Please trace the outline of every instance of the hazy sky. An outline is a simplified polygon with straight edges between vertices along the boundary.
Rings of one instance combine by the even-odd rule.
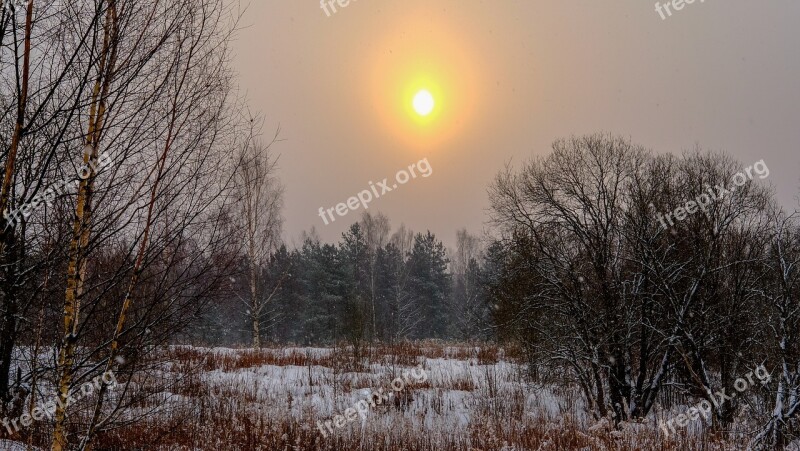
[[[533,155],[545,155],[554,139],[601,131],[624,135],[658,153],[679,152],[696,146],[726,151],[747,165],[764,159],[781,203],[796,205],[800,176],[800,0],[697,0],[663,21],[652,1],[630,0],[601,1],[354,0],[328,17],[316,0],[254,0],[245,14],[235,48],[235,66],[252,108],[266,115],[266,135],[281,125],[280,174],[286,188],[285,239],[296,244],[300,232],[315,226],[323,240],[333,241],[361,215],[361,208],[326,226],[318,215],[319,207],[330,208],[376,183],[425,157],[434,171],[430,178],[419,177],[371,202],[370,211],[383,211],[396,227],[402,222],[416,231],[431,230],[452,246],[456,229],[466,227],[475,234],[485,228],[488,183],[508,161],[518,165]],[[408,92],[424,85],[436,96],[436,117],[426,123],[417,122],[408,110]]]

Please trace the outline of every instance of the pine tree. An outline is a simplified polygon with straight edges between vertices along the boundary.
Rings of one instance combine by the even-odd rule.
[[[416,338],[432,337],[437,338],[445,338],[450,336],[449,323],[447,313],[447,301],[449,297],[451,288],[450,276],[447,272],[448,261],[444,245],[429,231],[424,235],[417,233],[409,260],[409,291],[412,298],[422,313],[422,320],[412,336]]]
[[[408,293],[406,289],[406,269],[404,259],[396,245],[390,243],[383,248],[377,250],[376,259],[376,307],[381,340],[393,342],[402,337],[403,326],[400,315],[403,304],[408,301]]]
[[[339,339],[341,331],[340,320],[342,305],[347,284],[345,276],[339,264],[338,248],[330,244],[320,245],[319,241],[305,240],[301,254],[301,264],[302,271],[298,276],[299,305],[295,307],[303,317],[303,332],[304,343],[330,343]]]
[[[340,262],[346,278],[346,292],[343,300],[344,314],[342,318],[342,323],[344,327],[344,335],[353,347],[356,358],[360,357],[360,351],[367,334],[370,305],[370,261],[366,239],[359,224],[355,223],[350,228],[347,233],[343,234],[343,241],[340,247]]]

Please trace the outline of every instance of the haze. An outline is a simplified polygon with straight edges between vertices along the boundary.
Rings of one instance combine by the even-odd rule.
[[[429,178],[417,178],[372,203],[369,210],[385,212],[395,228],[402,222],[417,232],[429,229],[452,245],[457,229],[465,227],[475,234],[486,228],[487,185],[506,163],[519,164],[534,155],[546,155],[554,139],[601,131],[622,135],[659,153],[678,152],[695,146],[726,151],[746,165],[764,158],[779,200],[786,206],[797,206],[800,132],[800,59],[798,55],[800,3],[787,0],[756,3],[742,0],[696,2],[663,21],[650,2],[525,1],[357,0],[327,17],[317,1],[257,1],[248,6],[235,47],[235,66],[240,73],[241,89],[253,108],[266,114],[265,134],[270,135],[280,124],[282,141],[274,149],[281,154],[279,175],[286,187],[284,238],[296,244],[301,231],[315,227],[323,241],[333,241],[361,215],[361,209],[324,226],[317,209],[331,207],[419,160],[427,157],[434,172]],[[437,124],[420,125],[403,116],[401,87],[415,77],[429,77],[447,91]]]

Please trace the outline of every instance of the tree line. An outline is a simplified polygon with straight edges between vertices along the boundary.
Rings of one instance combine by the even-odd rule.
[[[314,230],[303,234],[302,244],[294,250],[280,243],[255,270],[248,256],[242,255],[232,281],[233,296],[208,311],[196,332],[211,342],[250,343],[257,347],[263,342],[300,344],[304,345],[333,344],[344,340],[359,349],[368,343],[395,343],[403,340],[428,338],[443,339],[471,339],[488,338],[491,333],[488,307],[481,288],[481,241],[464,230],[458,231],[456,250],[450,250],[430,231],[415,234],[402,225],[392,233],[389,220],[384,214],[365,212],[359,221],[351,225],[338,243],[321,243]]]
[[[744,399],[717,394],[735,392],[737,379],[759,367],[774,373],[771,383],[752,394],[760,400],[756,414],[766,425],[754,433],[753,447],[780,447],[794,436],[796,414],[800,404],[800,318],[798,265],[800,261],[800,215],[782,209],[768,184],[741,176],[744,166],[725,154],[694,149],[679,155],[657,155],[621,137],[599,134],[556,141],[550,154],[500,172],[489,188],[492,234],[481,239],[459,230],[455,249],[449,250],[430,232],[415,235],[402,226],[392,234],[387,217],[367,213],[334,244],[322,244],[312,230],[296,250],[278,244],[254,273],[248,258],[241,258],[235,290],[254,285],[262,307],[255,316],[250,309],[239,324],[265,324],[265,329],[244,327],[258,345],[262,331],[269,341],[314,344],[348,343],[358,356],[364,345],[427,338],[514,342],[524,346],[532,372],[562,370],[569,376],[560,383],[579,386],[589,410],[596,419],[609,418],[615,423],[652,417],[655,406],[668,407],[673,395],[704,400],[713,407],[713,429],[726,432],[745,406]],[[701,210],[666,223],[662,213],[707,195],[713,187],[725,187],[725,196],[708,196]],[[230,323],[234,304],[222,304],[210,319],[215,331],[232,332],[214,324]]]
[[[426,338],[510,341],[524,345],[532,370],[561,368],[570,376],[561,382],[578,385],[594,418],[609,418],[618,423],[650,417],[657,405],[668,406],[672,394],[708,401],[713,407],[713,429],[727,431],[744,407],[745,400],[717,394],[736,392],[736,380],[762,365],[774,375],[770,384],[753,394],[761,401],[755,413],[766,425],[754,433],[753,447],[780,447],[793,437],[800,400],[800,310],[798,266],[800,262],[800,216],[779,206],[770,185],[742,176],[745,166],[724,154],[695,149],[679,155],[658,155],[621,137],[600,134],[558,140],[549,154],[500,172],[489,188],[493,234],[483,239],[459,231],[456,249],[448,251],[431,233],[412,235],[403,226],[391,236],[388,217],[366,214],[344,234],[339,244],[321,244],[312,231],[294,251],[280,245],[265,264],[262,293],[270,293],[271,306],[264,317],[271,340],[308,344],[347,341],[357,352],[367,343]],[[662,213],[706,196],[702,209],[667,223]],[[707,196],[715,187],[725,188],[725,195]]]
[[[549,154],[501,172],[489,188],[492,235],[480,239],[461,230],[451,251],[431,232],[414,234],[402,225],[392,233],[388,217],[367,213],[334,244],[322,243],[311,230],[296,250],[282,243],[283,188],[278,177],[277,134],[270,142],[262,139],[260,115],[250,113],[236,90],[229,49],[240,12],[223,0],[31,2],[22,6],[4,1],[0,7],[0,213],[0,390],[0,417],[17,417],[32,410],[36,399],[57,393],[61,401],[52,422],[38,437],[29,429],[12,438],[51,443],[52,450],[91,449],[98,436],[137,419],[136,407],[149,392],[123,389],[124,397],[102,391],[75,416],[63,406],[72,390],[110,370],[126,388],[135,376],[156,371],[152,360],[164,346],[203,336],[208,342],[330,344],[347,341],[357,354],[368,344],[423,338],[512,341],[524,345],[532,368],[563,369],[581,389],[592,415],[618,422],[649,417],[668,389],[707,399],[722,388],[732,393],[736,379],[761,363],[773,373],[772,384],[758,393],[764,421],[753,446],[780,447],[794,436],[800,399],[800,315],[797,265],[800,261],[799,216],[781,209],[768,186],[752,181],[667,229],[656,216],[729,182],[741,165],[726,155],[697,150],[678,155],[657,155],[618,136],[594,135],[557,141]],[[714,400],[714,427],[724,431],[742,407],[739,399]],[[75,190],[51,190],[66,183]]]

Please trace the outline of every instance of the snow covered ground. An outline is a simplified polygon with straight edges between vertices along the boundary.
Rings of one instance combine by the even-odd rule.
[[[686,411],[686,406],[673,406],[669,412],[657,411],[647,421],[626,423],[615,431],[608,421],[589,418],[580,391],[551,382],[533,382],[526,374],[526,366],[505,350],[457,346],[407,344],[397,348],[365,349],[357,360],[351,350],[319,348],[237,349],[178,346],[169,349],[159,371],[133,383],[131,391],[142,390],[148,383],[160,386],[150,400],[124,412],[126,416],[140,420],[101,437],[102,449],[215,450],[454,450],[586,450],[695,449],[716,450],[741,449],[748,442],[744,433],[736,433],[730,443],[706,434],[702,421],[694,423],[670,439],[664,438],[655,421]],[[382,402],[369,403],[375,393],[387,395]],[[14,449],[10,442],[2,442],[0,450]]]
[[[526,377],[525,366],[498,348],[484,356],[478,347],[420,346],[412,350],[376,350],[356,362],[349,350],[317,348],[286,348],[255,351],[219,348],[174,348],[174,362],[169,368],[172,378],[191,380],[191,385],[179,381],[158,408],[162,416],[198,415],[214,427],[204,427],[204,442],[179,440],[188,449],[369,449],[493,450],[606,449],[741,449],[741,443],[728,443],[707,437],[701,423],[690,427],[668,441],[660,432],[654,419],[669,416],[671,412],[656,412],[651,421],[624,424],[621,430],[613,430],[607,421],[596,422],[588,416],[579,391],[556,384],[534,383]],[[425,381],[407,385],[391,399],[357,415],[355,407],[376,391],[392,392],[391,381],[416,367],[425,369]],[[187,368],[199,365],[204,369],[187,377]],[[675,406],[671,411],[682,412],[687,407]],[[349,408],[351,420],[346,422]]]
[[[34,448],[28,448],[25,444],[8,440],[0,440],[0,451],[40,451],[40,448],[32,447]]]

